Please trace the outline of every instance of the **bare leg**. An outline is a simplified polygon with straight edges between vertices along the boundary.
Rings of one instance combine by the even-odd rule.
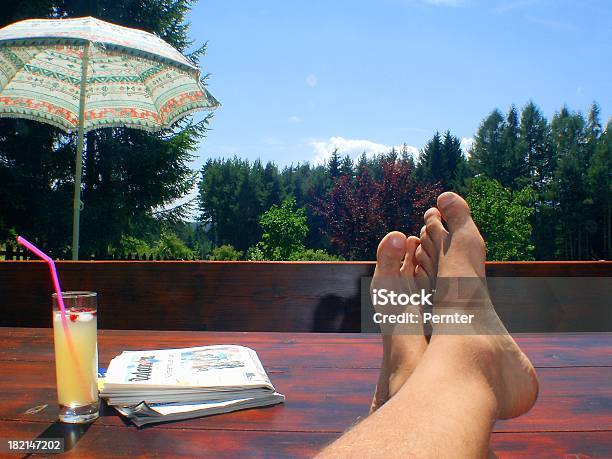
[[[372,403],[369,412],[374,412],[399,390],[412,373],[424,353],[427,344],[421,328],[414,333],[404,334],[383,334],[383,356],[381,369]],[[390,287],[395,290],[395,286],[389,284],[397,280],[419,279],[429,284],[429,278],[427,274],[422,268],[415,271],[417,267],[415,252],[419,244],[419,238],[412,236],[408,238],[402,233],[395,231],[386,235],[380,243],[377,252],[377,263],[371,288]]]
[[[537,379],[531,364],[509,335],[498,336],[492,335],[451,336],[438,334],[434,334],[419,363],[401,389],[379,409],[323,451],[320,457],[487,457],[490,433],[496,419],[518,416],[531,408],[537,396]],[[435,254],[434,269],[447,276],[466,277],[484,275],[484,244],[469,214],[469,210],[464,200],[453,193],[445,193],[438,198],[438,206],[449,229],[444,229],[437,210],[428,210],[426,230],[421,234],[421,249]],[[436,297],[433,302],[448,300]]]

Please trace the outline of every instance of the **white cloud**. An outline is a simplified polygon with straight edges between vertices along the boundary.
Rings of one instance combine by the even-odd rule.
[[[316,76],[317,75],[311,74],[307,76],[305,81],[308,86],[313,87],[317,85],[318,81],[318,80]]]
[[[474,144],[475,140],[474,138],[462,138],[461,141],[461,149],[464,155],[467,157],[471,150]]]
[[[309,145],[313,148],[314,156],[313,162],[316,164],[321,164],[329,160],[333,151],[337,148],[339,155],[344,156],[348,155],[354,160],[358,158],[364,151],[368,157],[377,154],[389,152],[394,146],[377,143],[370,140],[362,139],[347,139],[340,136],[335,136],[325,140],[311,140]],[[412,154],[416,159],[420,150],[413,146],[407,146],[408,152]],[[396,150],[401,150],[402,146],[395,146]]]
[[[289,122],[294,123],[298,123],[302,121],[301,117],[300,117],[297,115],[293,115],[288,118],[288,120]]]

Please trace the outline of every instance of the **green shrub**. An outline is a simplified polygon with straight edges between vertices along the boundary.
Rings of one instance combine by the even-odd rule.
[[[154,251],[152,247],[145,241],[132,236],[122,235],[120,240],[117,246],[109,248],[109,255],[119,256],[130,255],[134,254],[150,256]]]
[[[294,252],[290,255],[288,259],[290,261],[344,261],[343,257],[335,255],[329,253],[324,250],[308,249],[302,249],[304,250]]]
[[[176,234],[166,229],[163,229],[159,239],[155,244],[153,250],[155,255],[159,256],[166,259],[185,260],[191,260],[195,259],[195,253],[188,247],[185,244]]]
[[[214,261],[234,261],[239,260],[243,257],[243,252],[237,250],[231,245],[223,245],[213,249],[209,255],[207,259]]]

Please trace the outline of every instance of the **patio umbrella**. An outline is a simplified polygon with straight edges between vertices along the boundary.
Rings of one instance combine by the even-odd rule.
[[[21,21],[0,29],[0,117],[13,117],[30,119],[50,124],[69,132],[78,131],[77,144],[73,208],[72,258],[78,260],[79,234],[79,219],[82,203],[80,199],[84,134],[90,130],[106,127],[127,127],[156,131],[168,127],[181,118],[197,110],[211,110],[220,105],[202,85],[198,67],[169,44],[152,34],[102,21],[92,17],[71,19],[34,19]]]

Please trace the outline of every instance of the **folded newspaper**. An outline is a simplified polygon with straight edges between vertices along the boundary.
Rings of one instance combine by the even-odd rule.
[[[126,351],[112,359],[105,376],[100,385],[100,396],[139,427],[146,424],[192,418],[281,403],[285,400],[285,396],[275,391],[255,351],[246,347],[234,345],[217,345],[191,348],[142,351]]]

